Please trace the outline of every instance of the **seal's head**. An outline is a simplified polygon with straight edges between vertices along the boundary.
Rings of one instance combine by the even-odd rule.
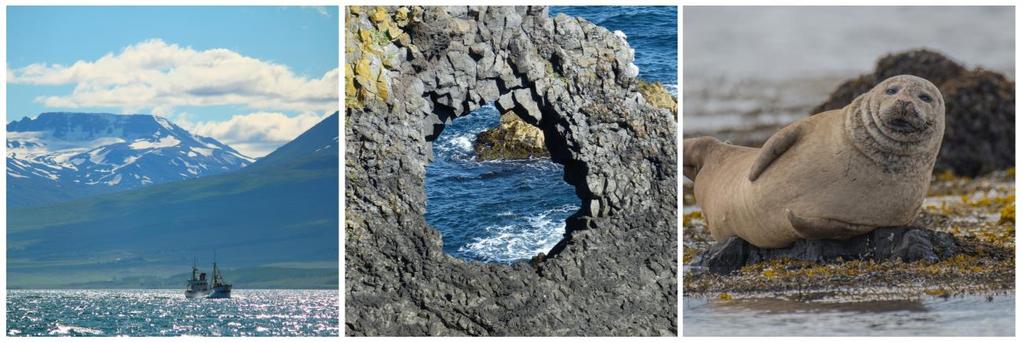
[[[900,75],[885,79],[868,92],[857,97],[846,109],[845,129],[855,145],[870,158],[885,165],[886,170],[894,170],[903,169],[911,159],[917,162],[927,162],[922,165],[932,165],[938,151],[944,132],[945,118],[945,105],[943,97],[937,87],[925,79],[910,75]],[[910,163],[917,166],[921,163]]]
[[[875,86],[868,94],[876,108],[872,115],[879,131],[889,138],[899,141],[907,142],[924,140],[934,135],[943,133],[945,108],[943,98],[937,87],[925,79],[910,75],[900,75],[889,78]]]

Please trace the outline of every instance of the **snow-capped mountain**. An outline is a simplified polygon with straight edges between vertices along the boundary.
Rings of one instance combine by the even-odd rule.
[[[194,135],[162,117],[149,115],[122,115],[99,113],[44,113],[33,119],[27,118],[7,124],[7,154],[8,206],[15,207],[38,205],[93,194],[124,190],[147,185],[201,177],[234,170],[251,164],[254,160],[211,138]]]

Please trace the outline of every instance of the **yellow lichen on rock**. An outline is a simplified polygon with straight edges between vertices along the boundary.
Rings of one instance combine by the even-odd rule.
[[[378,88],[376,83],[380,75],[374,73],[371,67],[371,61],[369,58],[363,57],[355,64],[355,81],[357,82],[358,90],[358,100],[364,101],[373,97]]]
[[[1001,209],[1000,214],[999,224],[1004,224],[1006,223],[1014,225],[1015,221],[1015,206],[1014,202],[1005,206]]]
[[[376,79],[371,75],[370,64],[370,60],[366,58],[362,58],[356,63],[355,70],[355,74],[360,86],[369,86],[370,84],[365,81]]]
[[[961,198],[962,202],[968,206],[979,207],[1006,206],[1006,205],[1014,203],[1015,196],[1010,194],[1005,196],[997,196],[993,197],[984,195],[976,200],[972,200],[969,195],[962,195]]]
[[[638,80],[638,90],[649,103],[657,108],[668,109],[677,117],[677,100],[663,85],[658,82],[647,82],[642,80]]]
[[[397,39],[404,33],[400,28],[395,25],[391,25],[387,26],[386,32],[392,41]]]
[[[942,288],[932,288],[924,291],[924,293],[931,296],[944,297],[949,297],[949,292],[946,290]]]
[[[685,214],[684,213],[683,220],[683,225],[684,227],[688,227],[691,221],[695,219],[703,220],[703,216],[701,211],[692,211],[691,213]]]
[[[389,96],[389,87],[388,80],[385,73],[379,73],[376,82],[377,95],[382,99],[387,99]]]
[[[935,175],[935,179],[939,181],[943,181],[948,182],[955,181],[957,177],[956,176],[953,170],[944,170]]]
[[[363,47],[364,50],[369,47],[373,45],[373,39],[372,34],[369,30],[365,28],[361,28],[359,31],[360,42],[362,43]]]
[[[387,100],[391,92],[390,75],[388,71],[396,67],[388,58],[397,58],[403,50],[394,47],[392,42],[399,36],[408,36],[405,32],[398,27],[392,19],[392,14],[384,7],[362,8],[349,8],[348,17],[349,28],[346,32],[346,38],[349,43],[346,47],[346,55],[349,61],[346,67],[346,107],[363,106],[374,99]],[[407,14],[407,9],[401,12]]]
[[[357,91],[355,83],[355,74],[354,70],[351,65],[346,65],[345,68],[345,95],[354,95]]]
[[[683,246],[683,264],[689,264],[695,256],[695,255],[699,253],[699,249],[692,248],[687,246]]]
[[[421,22],[422,20],[423,12],[423,8],[420,6],[416,6],[411,9],[411,12],[409,18],[410,22]]]
[[[376,7],[374,11],[370,16],[370,18],[375,24],[379,24],[390,18],[387,12],[383,7]]]
[[[394,16],[395,23],[400,27],[403,27],[407,25],[409,21],[409,14],[410,10],[404,6],[399,8],[396,12]]]

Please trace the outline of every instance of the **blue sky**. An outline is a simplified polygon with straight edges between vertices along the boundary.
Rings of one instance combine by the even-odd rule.
[[[243,151],[258,155],[304,131],[323,115],[338,110],[328,97],[337,97],[338,7],[33,7],[13,6],[8,8],[7,20],[8,83],[7,122],[49,111],[155,113],[166,117],[192,131],[217,138]],[[239,148],[237,144],[252,145]]]

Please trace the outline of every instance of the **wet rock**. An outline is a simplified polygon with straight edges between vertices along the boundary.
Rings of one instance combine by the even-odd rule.
[[[887,55],[878,60],[874,73],[862,75],[840,85],[825,102],[813,109],[812,114],[840,108],[851,102],[855,97],[867,91],[879,82],[889,77],[901,74],[912,74],[929,80],[939,88],[946,102],[946,128],[943,142],[935,167],[936,171],[950,170],[959,175],[974,177],[989,172],[1014,166],[1015,158],[1014,152],[1015,144],[1014,132],[1015,110],[1014,83],[1001,74],[979,68],[969,69],[937,52],[922,49]]]
[[[503,160],[524,159],[549,156],[542,132],[538,127],[528,124],[513,112],[507,112],[501,116],[500,125],[480,133],[476,138],[474,145],[477,160]]]
[[[1003,74],[978,69],[943,84],[941,90],[946,100],[946,132],[935,170],[952,170],[958,175],[975,177],[993,171],[1015,166],[1015,124],[1014,82],[1009,81]]]
[[[346,70],[366,69],[346,79],[346,89],[356,96],[346,100],[346,235],[345,324],[348,335],[677,335],[676,157],[674,117],[670,111],[654,106],[637,91],[633,55],[626,39],[582,19],[564,16],[549,18],[545,7],[381,7],[346,12]],[[441,235],[425,222],[426,201],[424,179],[434,140],[453,119],[492,102],[504,113],[511,111],[522,129],[536,124],[540,129],[516,137],[529,137],[535,147],[539,136],[552,161],[564,165],[564,180],[575,187],[581,209],[566,221],[564,238],[545,257],[508,265],[461,261],[444,253]],[[371,14],[386,28],[388,22],[404,23],[396,40],[381,40]],[[404,58],[383,63],[382,51],[394,51],[389,44],[407,48]],[[369,33],[365,45],[358,34],[364,29]],[[374,87],[382,80],[387,96]]]
[[[744,266],[774,259],[785,258],[823,263],[832,262],[839,260],[870,260],[877,261],[900,260],[906,262],[921,261],[934,262],[954,256],[958,248],[951,234],[918,227],[887,227],[877,229],[868,234],[844,240],[799,240],[789,248],[771,249],[759,248],[735,236],[729,238],[712,246],[695,257],[690,265],[705,268],[711,272],[719,274],[729,274],[740,269]]]

